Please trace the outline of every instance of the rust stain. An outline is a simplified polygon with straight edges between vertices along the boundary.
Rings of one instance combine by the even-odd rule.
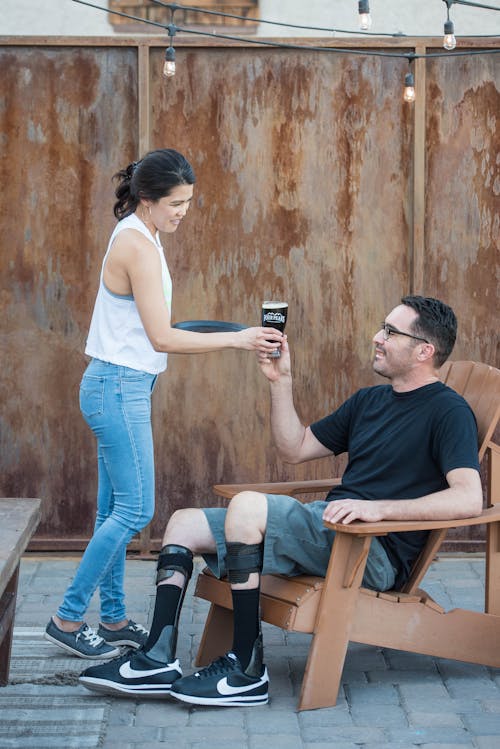
[[[277,295],[290,301],[288,331],[293,359],[297,408],[306,423],[324,415],[358,387],[375,381],[371,369],[372,336],[380,319],[409,290],[408,241],[412,210],[412,116],[399,98],[406,61],[326,55],[314,52],[227,48],[179,47],[176,78],[166,82],[161,74],[163,49],[154,47],[150,59],[150,146],[179,148],[192,162],[198,177],[193,208],[178,233],[163,238],[174,282],[173,319],[225,319],[256,325],[262,299]],[[91,532],[95,503],[96,467],[93,438],[78,411],[78,384],[85,365],[83,349],[106,242],[114,222],[111,175],[139,153],[137,48],[0,47],[0,158],[5,196],[0,212],[5,241],[1,256],[2,368],[1,491],[7,495],[42,496],[46,502],[40,534],[62,539]],[[471,60],[454,69],[430,62],[427,71],[426,293],[444,297],[460,310],[461,331],[457,354],[498,364],[498,321],[494,318],[499,227],[498,59]],[[212,504],[211,483],[324,476],[328,469],[320,460],[299,468],[281,464],[271,444],[268,388],[251,353],[231,351],[205,356],[172,356],[154,394],[158,508],[151,534],[158,537],[174,508]],[[331,473],[338,473],[344,462],[330,460]]]
[[[500,366],[498,308],[500,285],[497,272],[500,247],[499,185],[500,181],[500,140],[498,122],[500,107],[500,92],[497,84],[500,67],[497,61],[475,61],[461,62],[461,77],[458,83],[448,69],[435,66],[431,94],[434,107],[428,124],[429,136],[428,162],[429,182],[427,197],[427,240],[428,254],[426,268],[429,285],[436,289],[436,293],[458,308],[463,309],[463,300],[468,299],[467,312],[459,317],[460,324],[457,356],[490,362],[496,366]]]
[[[54,48],[0,49],[2,76],[0,95],[0,140],[5,146],[0,157],[3,181],[10,185],[8,197],[0,206],[0,214],[6,242],[1,257],[3,286],[0,299],[3,320],[1,345],[4,365],[0,385],[3,407],[1,420],[2,491],[10,496],[41,496],[44,500],[43,521],[38,532],[52,536],[85,535],[92,527],[95,498],[95,447],[78,410],[78,384],[85,365],[83,349],[102,256],[113,221],[110,177],[135,150],[130,124],[137,116],[136,88],[128,86],[136,77],[133,52],[122,50]],[[115,112],[114,96],[121,98],[120,112]]]

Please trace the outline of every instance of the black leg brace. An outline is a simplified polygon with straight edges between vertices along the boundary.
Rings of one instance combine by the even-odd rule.
[[[178,630],[178,622],[184,598],[193,571],[193,554],[188,548],[178,545],[170,544],[164,546],[160,552],[157,565],[157,584],[172,577],[177,570],[184,575],[184,582],[179,591],[179,597],[172,600],[172,593],[165,589],[175,590],[176,586],[159,586],[157,594],[157,601],[149,638],[144,648],[149,657],[160,662],[171,662],[175,655]],[[168,599],[172,601],[173,607],[167,605],[166,610],[162,604]]]
[[[193,553],[186,547],[173,544],[163,546],[158,557],[156,584],[173,576],[175,571],[181,572],[185,576],[186,586],[190,579],[193,569]]]
[[[246,544],[238,542],[227,542],[226,547],[227,551],[226,558],[227,577],[231,584],[246,582],[249,578],[250,573],[255,572],[261,573],[263,561],[263,544]]]

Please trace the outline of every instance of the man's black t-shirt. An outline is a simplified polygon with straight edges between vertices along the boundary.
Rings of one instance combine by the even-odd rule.
[[[356,498],[368,500],[387,499],[395,500],[416,498],[448,488],[446,474],[453,469],[466,467],[479,470],[477,429],[473,412],[461,396],[439,381],[408,392],[398,393],[389,384],[360,389],[333,413],[311,425],[311,430],[316,438],[336,455],[349,452],[349,460],[340,485],[335,486],[328,494],[326,501],[344,498]],[[397,587],[401,586],[407,577],[412,563],[424,544],[427,536],[426,532],[391,533],[379,538],[394,565],[398,568]]]

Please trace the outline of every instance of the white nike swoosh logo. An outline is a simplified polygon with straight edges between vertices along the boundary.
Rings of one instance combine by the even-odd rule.
[[[178,659],[173,663],[167,665],[169,666],[155,669],[145,670],[136,670],[131,667],[129,660],[120,666],[119,672],[122,677],[126,679],[138,678],[152,676],[167,672],[172,670],[176,670],[180,671]]]
[[[263,676],[258,683],[253,684],[245,686],[240,686],[234,687],[228,684],[227,676],[217,682],[217,691],[222,695],[226,696],[244,692],[248,692],[268,682],[266,669]]]

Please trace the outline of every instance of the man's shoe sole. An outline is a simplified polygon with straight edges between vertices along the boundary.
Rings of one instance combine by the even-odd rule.
[[[122,696],[126,695],[155,696],[167,696],[171,694],[171,685],[159,685],[156,687],[153,685],[123,685],[103,679],[92,677],[80,677],[79,682],[89,690],[109,694],[114,694]]]
[[[120,650],[116,648],[104,654],[86,655],[68,645],[53,637],[48,633],[44,632],[44,638],[70,653],[84,659],[97,660],[110,660],[120,655]]]
[[[229,707],[233,706],[238,707],[242,707],[262,705],[268,703],[268,694],[263,695],[245,696],[224,697],[216,698],[206,698],[178,693],[171,691],[171,696],[180,701],[191,704],[221,706]]]

